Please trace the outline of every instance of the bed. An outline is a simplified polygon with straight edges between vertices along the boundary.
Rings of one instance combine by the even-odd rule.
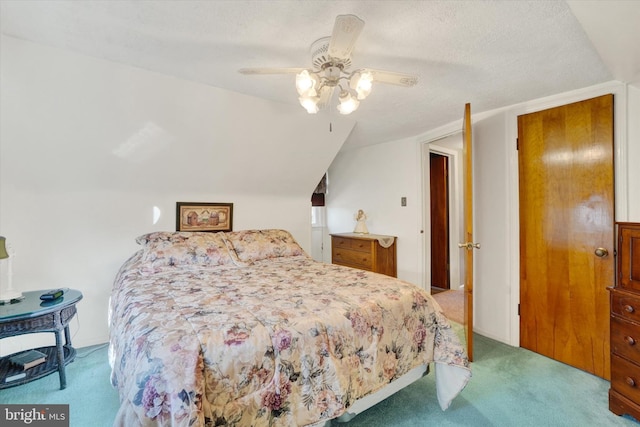
[[[119,393],[121,405],[114,426],[321,426],[335,418],[345,420],[425,373],[429,366],[434,365],[439,404],[444,411],[472,377],[464,348],[438,305],[426,292],[412,284],[380,274],[313,261],[287,231],[269,229],[219,233],[183,232],[155,232],[138,237],[137,242],[143,246],[122,265],[115,279],[110,302],[110,340],[111,382]]]

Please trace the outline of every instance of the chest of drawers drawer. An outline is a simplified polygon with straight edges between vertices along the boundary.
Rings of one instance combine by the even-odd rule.
[[[622,317],[640,323],[640,294],[634,294],[618,290],[612,290],[611,297],[611,313]]]
[[[636,402],[640,401],[640,366],[630,362],[623,358],[614,354],[612,358],[611,388]]]
[[[640,364],[640,325],[627,321],[616,316],[611,316],[611,351],[615,354],[622,356],[631,361]]]
[[[374,242],[372,241],[357,239],[352,239],[340,237],[335,237],[332,241],[332,249],[346,249],[352,251],[370,253],[374,252],[372,246]]]
[[[370,253],[354,250],[343,248],[339,248],[337,249],[332,249],[332,257],[333,263],[347,266],[351,266],[368,270],[373,270],[372,256]]]

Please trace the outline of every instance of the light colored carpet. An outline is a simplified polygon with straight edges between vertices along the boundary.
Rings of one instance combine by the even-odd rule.
[[[110,385],[110,368],[107,357],[107,344],[77,349],[76,359],[66,367],[67,388],[60,391],[59,375],[54,373],[35,381],[22,385],[0,390],[0,403],[9,404],[69,404],[70,427],[105,427],[112,426],[119,404],[118,392]],[[2,425],[2,418],[0,418],[0,425]]]
[[[609,382],[579,370],[521,348],[512,347],[475,334],[475,361],[472,365],[473,376],[467,386],[446,411],[439,409],[435,393],[434,370],[430,374],[357,416],[347,424],[332,423],[332,427],[419,427],[428,426],[445,427],[449,426],[480,427],[577,427],[606,426],[639,427],[638,423],[627,417],[619,417],[608,411],[608,396]],[[119,404],[117,393],[110,385],[106,346],[78,349],[79,356],[67,369],[68,389],[59,390],[58,375],[50,375],[34,382],[0,391],[0,403],[70,404],[70,427],[112,427]]]
[[[446,316],[451,320],[458,323],[464,324],[464,291],[456,290],[447,290],[449,291],[440,292],[432,295],[441,306]]]
[[[500,427],[607,427],[619,426],[638,427],[638,423],[628,416],[620,417],[608,411],[608,396],[609,382],[582,371],[524,349],[509,346],[474,333],[475,351],[475,361],[472,365],[473,376],[466,387],[446,411],[442,411],[437,404],[435,392],[435,373],[433,372],[359,415],[347,424],[335,424],[331,427],[425,427],[429,426]]]

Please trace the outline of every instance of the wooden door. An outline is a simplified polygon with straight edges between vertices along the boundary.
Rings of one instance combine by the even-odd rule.
[[[430,153],[430,178],[431,246],[431,286],[440,289],[450,289],[449,266],[449,207],[448,170],[448,157],[434,153]]]
[[[610,379],[608,286],[614,285],[614,197],[613,168],[613,94],[518,117],[520,242],[520,346],[607,379]]]
[[[464,308],[465,332],[467,343],[467,350],[469,361],[473,361],[473,300],[474,272],[473,267],[474,261],[473,257],[474,253],[474,249],[479,249],[480,245],[473,240],[473,173],[472,150],[471,115],[470,104],[466,104],[465,107],[463,123],[464,181],[464,226],[466,241],[458,245],[464,250],[465,256],[465,266],[464,281],[465,285],[464,294]]]

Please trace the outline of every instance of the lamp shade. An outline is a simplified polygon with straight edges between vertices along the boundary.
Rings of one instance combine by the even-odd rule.
[[[2,236],[0,236],[0,259],[5,259],[9,257],[6,247],[6,238]]]

